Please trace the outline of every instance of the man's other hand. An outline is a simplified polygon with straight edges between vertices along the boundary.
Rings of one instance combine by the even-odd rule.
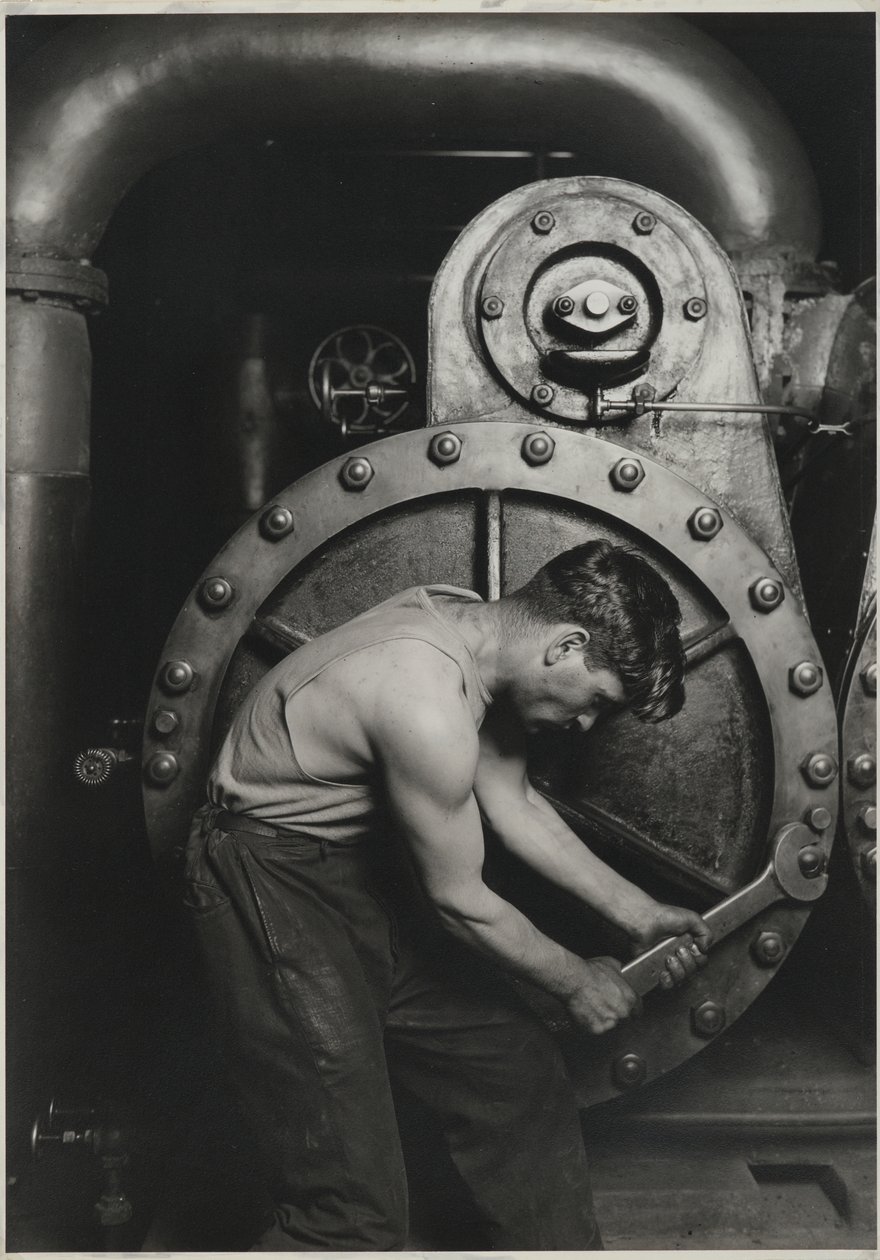
[[[607,956],[584,961],[578,972],[578,986],[566,1000],[566,1006],[574,1022],[591,1033],[600,1034],[611,1030],[620,1022],[640,1010],[641,1004],[638,996],[620,974],[622,964]]]
[[[679,907],[655,903],[654,907],[637,930],[630,934],[634,955],[641,953],[662,940],[674,937],[684,938],[666,958],[666,968],[660,978],[661,987],[670,989],[686,981],[706,964],[708,951],[712,938],[711,930],[701,917],[695,912]]]

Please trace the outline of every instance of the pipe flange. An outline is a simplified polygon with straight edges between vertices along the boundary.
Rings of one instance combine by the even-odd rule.
[[[7,254],[7,292],[17,294],[25,301],[41,301],[74,308],[85,313],[96,313],[105,309],[109,302],[109,286],[105,273],[87,263],[29,255]]]

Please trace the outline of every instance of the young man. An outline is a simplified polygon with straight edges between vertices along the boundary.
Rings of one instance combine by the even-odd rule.
[[[666,987],[684,981],[704,960],[710,932],[698,914],[655,902],[593,855],[530,784],[525,765],[525,734],[551,726],[586,731],[603,713],[626,706],[648,723],[672,716],[683,702],[679,607],[667,585],[638,554],[595,540],[554,558],[521,590],[492,603],[450,586],[414,587],[298,649],[260,681],[238,712],[210,775],[207,806],[197,814],[187,858],[188,899],[196,915],[205,959],[224,1014],[242,1100],[265,1153],[277,1218],[257,1247],[270,1250],[380,1250],[404,1247],[407,1235],[407,1190],[389,1078],[433,1111],[494,1248],[600,1249],[575,1101],[556,1044],[507,987],[498,968],[536,983],[559,998],[584,1034],[601,1034],[637,1011],[638,1001],[612,958],[582,959],[548,938],[483,882],[483,819],[518,858],[624,930],[637,950],[670,936],[691,932],[695,943],[667,960]]]

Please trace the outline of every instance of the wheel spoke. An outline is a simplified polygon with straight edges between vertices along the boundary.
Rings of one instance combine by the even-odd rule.
[[[245,635],[246,639],[258,642],[262,646],[270,649],[278,659],[297,649],[310,641],[310,636],[279,617],[270,615],[255,617]]]
[[[729,621],[704,627],[684,640],[684,645],[687,670],[713,656],[728,644],[738,639],[739,636]]]

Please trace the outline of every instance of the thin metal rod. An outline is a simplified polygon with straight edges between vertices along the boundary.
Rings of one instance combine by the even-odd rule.
[[[246,633],[247,638],[256,640],[274,650],[280,657],[294,651],[310,641],[310,636],[278,617],[271,616],[255,617]]]
[[[486,587],[488,600],[498,600],[501,595],[501,506],[500,495],[496,492],[491,492],[487,495],[486,508]]]
[[[719,625],[715,625],[698,632],[684,641],[684,646],[686,661],[686,669],[690,670],[697,664],[714,655],[729,643],[739,638],[729,621]]]

